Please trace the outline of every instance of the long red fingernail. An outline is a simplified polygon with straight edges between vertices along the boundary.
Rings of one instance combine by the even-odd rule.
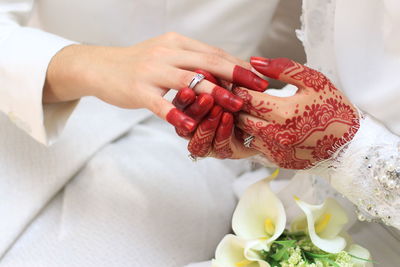
[[[230,137],[232,133],[233,125],[233,116],[231,113],[225,112],[224,112],[221,118],[221,124],[219,128],[215,139],[217,140],[215,141],[221,141],[226,139]]]
[[[193,118],[194,120],[199,121],[207,114],[214,104],[214,98],[209,94],[205,93],[201,93],[197,98],[195,102],[186,109],[185,113],[189,116]]]
[[[261,57],[251,57],[250,63],[256,70],[265,75],[272,78],[277,79],[278,79],[281,73],[288,68],[294,65],[293,61],[287,58],[283,58],[269,59]]]
[[[210,113],[210,117],[213,118],[215,118],[219,116],[222,112],[222,108],[219,106],[217,105],[213,107]]]
[[[176,108],[172,108],[168,113],[166,117],[167,121],[176,127],[187,131],[190,132],[194,131],[194,130],[196,126],[196,121],[188,116],[178,109]]]
[[[222,116],[222,120],[221,118],[222,124],[224,124],[225,125],[233,123],[233,115],[230,113],[224,112]]]
[[[205,77],[205,79],[217,85],[219,85],[219,84],[215,77],[210,73],[206,71],[201,69],[199,69],[195,70],[196,73],[203,74]]]
[[[254,73],[242,67],[237,65],[234,69],[233,74],[233,82],[239,85],[256,91],[263,92],[268,88],[269,82],[261,78]]]
[[[240,110],[242,108],[243,104],[243,100],[240,98],[232,94],[232,93],[225,89],[221,87],[217,86],[215,86],[212,92],[212,96],[215,98],[215,102],[228,110],[232,112],[236,112]]]
[[[194,91],[192,89],[188,88],[184,88],[180,90],[175,97],[172,103],[173,104],[179,109],[181,110],[185,108],[185,107],[189,105],[194,101],[196,96]]]

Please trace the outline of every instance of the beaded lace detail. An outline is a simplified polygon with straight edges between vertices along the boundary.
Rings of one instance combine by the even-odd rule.
[[[327,177],[334,188],[354,203],[357,207],[358,218],[363,221],[382,221],[388,225],[400,228],[400,139],[375,120],[367,116],[362,122],[359,130],[351,142],[334,154],[331,160],[323,162],[315,166],[311,171],[319,175]]]

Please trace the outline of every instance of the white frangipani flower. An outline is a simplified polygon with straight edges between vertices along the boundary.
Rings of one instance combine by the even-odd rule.
[[[329,253],[337,253],[343,250],[346,246],[346,241],[343,237],[339,236],[348,220],[347,214],[339,204],[334,199],[330,198],[326,199],[324,203],[320,205],[311,205],[295,197],[295,201],[305,214],[292,222],[291,229],[293,231],[304,231],[308,233],[314,245],[323,250]]]
[[[271,267],[268,263],[262,260],[260,256],[256,252],[252,252],[251,257],[246,257],[245,254],[246,241],[243,240],[233,235],[226,235],[217,247],[216,252],[215,258],[212,262],[212,267]]]
[[[283,205],[279,198],[271,191],[268,181],[272,179],[278,175],[280,169],[277,169],[271,176],[252,185],[245,191],[241,198],[233,215],[232,226],[234,231],[237,236],[245,240],[252,240],[252,242],[248,242],[247,250],[251,248],[255,248],[269,250],[268,246],[282,234],[285,228],[286,222],[286,216]]]

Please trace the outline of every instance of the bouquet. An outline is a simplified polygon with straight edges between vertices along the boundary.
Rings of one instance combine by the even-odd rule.
[[[216,252],[216,256],[212,263],[212,267],[293,267],[297,266],[304,267],[360,267],[373,266],[368,250],[352,242],[350,236],[343,230],[348,220],[347,215],[341,206],[332,198],[328,198],[320,205],[311,205],[294,196],[295,201],[304,214],[293,221],[289,229],[285,229],[287,224],[284,206],[277,196],[271,191],[268,180],[272,179],[278,175],[278,169],[270,177],[254,184],[245,191],[239,202],[232,219],[232,225],[235,235],[230,234],[224,237],[218,246]]]

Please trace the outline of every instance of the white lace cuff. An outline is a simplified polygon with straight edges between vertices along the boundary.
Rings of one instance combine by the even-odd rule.
[[[332,159],[320,163],[310,170],[312,172],[329,179],[332,186],[356,205],[358,209],[358,218],[361,220],[373,221],[378,220],[400,229],[400,141],[399,137],[393,134],[373,118],[367,116],[360,121],[360,128],[354,137],[352,141],[333,155]]]

